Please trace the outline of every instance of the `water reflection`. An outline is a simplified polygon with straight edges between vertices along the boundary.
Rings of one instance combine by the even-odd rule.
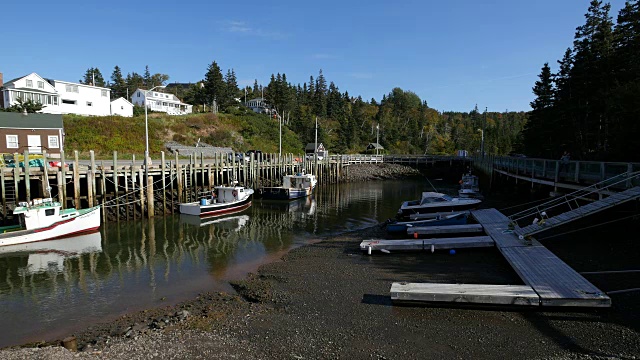
[[[258,201],[245,211],[219,218],[206,218],[174,216],[129,222],[103,224],[99,233],[14,248],[0,247],[0,299],[3,305],[0,309],[0,347],[37,340],[62,337],[97,320],[108,320],[129,311],[179,302],[205,291],[232,291],[228,281],[243,276],[265,262],[280,257],[284,251],[326,235],[370,226],[394,216],[402,200],[414,198],[424,190],[424,183],[404,181],[333,185],[321,188],[311,197],[286,202]]]
[[[102,251],[101,242],[101,232],[94,232],[94,233],[82,235],[77,237],[6,246],[0,247],[0,258],[4,257],[8,258],[21,259],[16,272],[19,276],[23,276],[47,272],[50,273],[62,273],[65,269],[65,260],[79,257],[83,254],[98,253]],[[21,266],[23,258],[27,256],[27,261],[25,266]],[[6,275],[11,277],[11,272]]]

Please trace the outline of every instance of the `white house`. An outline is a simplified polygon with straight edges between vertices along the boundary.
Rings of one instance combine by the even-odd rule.
[[[117,115],[125,117],[133,117],[133,109],[134,105],[123,97],[121,97],[112,101],[111,102],[111,115]]]
[[[3,107],[7,108],[17,103],[17,99],[28,100],[41,103],[43,107],[40,113],[59,114],[72,114],[102,116],[110,114],[110,89],[88,85],[57,80],[45,79],[34,72],[25,76],[8,81],[3,84]]]
[[[59,114],[60,96],[54,86],[34,72],[29,75],[10,80],[2,84],[3,102],[2,107],[7,108],[17,103],[17,99],[21,99],[24,101],[30,100],[41,103],[44,106],[43,113]]]
[[[56,90],[60,95],[60,113],[65,114],[75,114],[84,115],[103,116],[111,114],[110,99],[110,89],[83,84],[69,82],[58,80],[48,80],[50,84],[54,86]]]
[[[131,102],[136,105],[145,106],[145,103],[148,102],[147,108],[153,111],[164,112],[170,115],[183,115],[192,113],[192,105],[184,103],[174,95],[156,91],[149,91],[142,89],[138,89],[131,95]],[[145,99],[145,93],[147,94]]]

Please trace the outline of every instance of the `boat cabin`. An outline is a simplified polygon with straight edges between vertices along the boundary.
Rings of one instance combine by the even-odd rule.
[[[283,177],[283,183],[282,188],[294,188],[301,189],[308,188],[314,186],[312,182],[312,176],[305,175],[301,174],[294,175],[287,175]]]
[[[61,210],[61,204],[52,200],[51,198],[46,198],[44,199],[35,199],[30,202],[20,202],[18,207],[13,210],[13,215],[19,215],[20,225],[28,230],[29,229],[35,229],[49,226],[72,215],[76,212],[75,210],[69,211]]]
[[[245,189],[244,187],[238,187],[216,187],[213,193],[213,198],[216,203],[227,203],[236,201],[245,197],[244,195]]]

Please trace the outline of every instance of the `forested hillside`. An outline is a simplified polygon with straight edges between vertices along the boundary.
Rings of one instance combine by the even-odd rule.
[[[568,48],[558,63],[558,70],[554,73],[548,63],[544,65],[533,90],[536,98],[531,104],[533,110],[524,134],[524,142],[527,154],[557,159],[564,150],[570,151],[572,158],[615,161],[640,161],[640,122],[638,118],[640,114],[640,2],[636,0],[627,1],[624,8],[618,14],[615,26],[610,15],[611,6],[601,1],[592,0],[585,16],[585,24],[577,28],[572,47]]]

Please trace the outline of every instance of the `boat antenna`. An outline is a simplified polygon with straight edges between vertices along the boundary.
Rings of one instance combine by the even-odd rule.
[[[428,178],[428,177],[426,178],[429,183],[435,192],[439,192],[438,191],[435,187],[430,181]]]

